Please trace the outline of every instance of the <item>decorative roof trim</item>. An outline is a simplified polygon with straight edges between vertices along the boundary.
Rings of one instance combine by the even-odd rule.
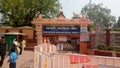
[[[81,19],[70,19],[62,18],[48,19],[44,19],[40,16],[32,21],[33,24],[38,25],[42,24],[43,25],[78,25],[87,24],[88,25],[92,23],[92,22],[83,15]]]

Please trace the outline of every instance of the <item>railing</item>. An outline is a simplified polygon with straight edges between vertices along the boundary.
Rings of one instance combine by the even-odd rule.
[[[45,46],[36,46],[34,52],[35,52],[34,55],[34,68],[107,68],[105,67],[114,68],[120,68],[120,58],[114,57],[96,56],[90,55],[88,55],[78,54],[66,52],[60,51],[62,52],[56,52],[52,51],[54,52],[50,51],[53,50],[54,47],[48,46],[48,44],[43,45]],[[43,47],[45,48],[42,48]]]

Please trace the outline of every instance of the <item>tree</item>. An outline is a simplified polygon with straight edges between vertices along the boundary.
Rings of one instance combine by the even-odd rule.
[[[112,31],[120,31],[120,17],[119,17],[116,23],[113,24],[113,28]]]
[[[116,31],[120,31],[120,16],[117,21],[118,22],[113,25],[114,29],[111,30]]]
[[[102,7],[102,4],[97,4],[99,5],[94,4],[90,4],[86,5],[86,6],[82,8],[81,13],[85,13],[88,18],[92,21],[95,23],[93,24],[98,23],[100,24],[102,29],[106,29],[106,26],[109,24],[110,25],[115,22],[116,22],[116,20],[114,16],[110,15],[111,11],[110,9]]]
[[[5,25],[13,26],[14,27],[25,26],[29,26],[33,25],[31,23],[32,20],[40,14],[43,16],[41,17],[48,18],[52,18],[56,16],[59,11],[60,6],[59,1],[55,0],[0,0],[0,11],[2,18],[2,23],[3,21]]]

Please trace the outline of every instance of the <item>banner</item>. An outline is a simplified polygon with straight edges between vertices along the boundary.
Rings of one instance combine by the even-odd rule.
[[[43,26],[43,34],[79,34],[80,32],[80,26]]]
[[[80,42],[89,41],[90,41],[89,38],[89,36],[80,36]]]

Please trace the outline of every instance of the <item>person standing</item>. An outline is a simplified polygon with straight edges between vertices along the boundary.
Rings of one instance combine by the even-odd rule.
[[[6,52],[7,48],[7,44],[5,40],[5,38],[6,37],[2,36],[0,42],[0,56],[1,58],[0,63],[0,67],[2,67],[5,57],[7,50]]]
[[[20,44],[17,39],[14,39],[13,44],[15,45],[17,53],[18,55],[20,52],[20,47],[19,49]]]
[[[23,40],[22,43],[23,47],[22,50],[24,53],[24,49],[26,46],[26,40]]]
[[[10,68],[16,68],[16,60],[18,59],[18,55],[16,51],[16,50],[15,46],[16,47],[13,43],[12,46],[9,58],[8,62],[10,62],[9,67]]]
[[[59,41],[57,45],[57,50],[60,51],[60,47],[61,45]]]
[[[19,54],[21,55],[22,53],[23,48],[22,50],[23,46],[23,45],[21,41],[20,42],[19,46],[20,50]]]
[[[58,42],[57,47],[58,52],[59,51],[63,51],[63,46],[62,42]]]
[[[60,50],[63,51],[63,42],[61,42],[60,45]]]

